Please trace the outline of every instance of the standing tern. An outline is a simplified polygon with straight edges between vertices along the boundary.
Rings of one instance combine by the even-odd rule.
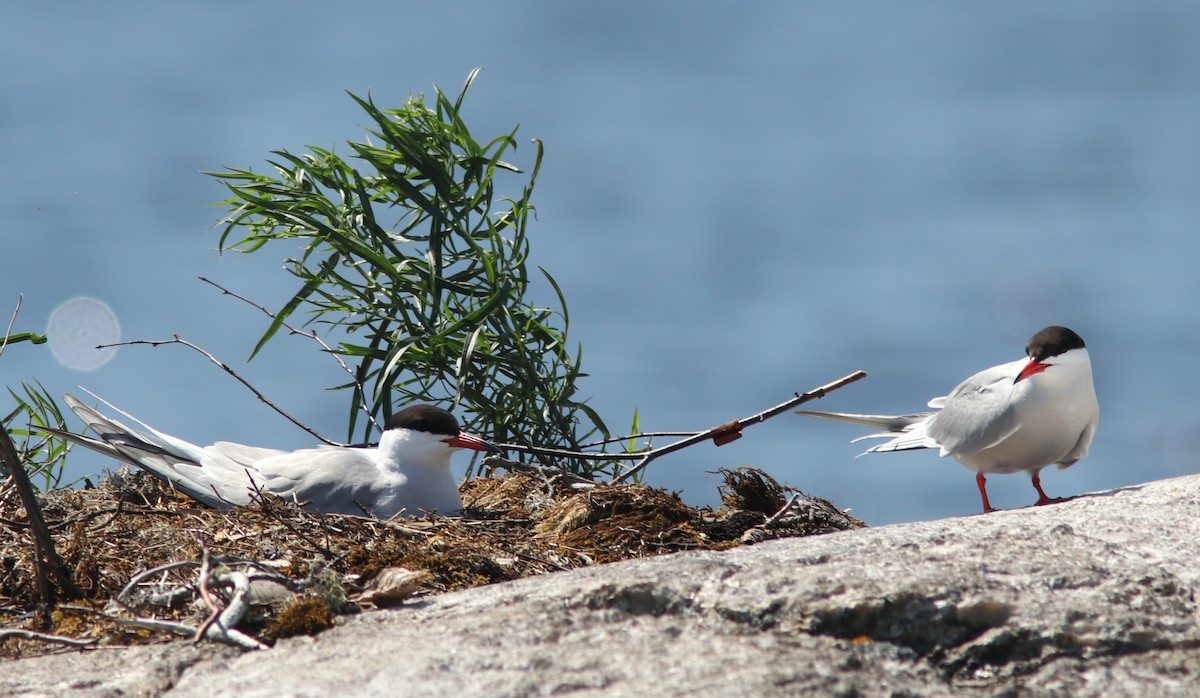
[[[927,406],[941,411],[892,416],[799,411],[795,413],[885,430],[855,439],[886,438],[891,440],[868,449],[867,453],[938,448],[942,457],[949,455],[975,473],[985,513],[994,511],[987,497],[985,474],[1028,471],[1039,497],[1036,506],[1065,500],[1048,497],[1042,488],[1039,473],[1046,465],[1055,464],[1062,470],[1086,456],[1098,424],[1099,408],[1094,389],[1090,362],[1083,338],[1068,328],[1053,325],[1035,333],[1026,346],[1027,358],[989,368],[963,381],[949,395],[931,400]]]
[[[449,467],[451,454],[457,449],[497,450],[478,436],[463,432],[453,414],[431,405],[414,405],[391,416],[377,447],[317,447],[290,452],[220,441],[203,448],[156,430],[115,406],[104,403],[141,427],[135,429],[106,416],[67,393],[65,402],[99,438],[94,438],[53,429],[47,430],[107,456],[145,469],[201,503],[221,510],[250,504],[256,490],[280,496],[322,513],[367,514],[386,519],[401,514],[415,517],[425,511],[452,513],[462,509],[458,487]]]

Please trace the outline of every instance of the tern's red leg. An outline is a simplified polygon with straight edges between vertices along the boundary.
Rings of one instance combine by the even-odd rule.
[[[1035,506],[1040,506],[1068,501],[1068,498],[1050,498],[1044,491],[1040,482],[1040,473],[1033,473],[1032,480],[1033,485],[1039,494],[1039,499],[1035,504]]]
[[[976,480],[981,496],[983,505],[984,513],[990,513],[996,510],[991,507],[986,491],[986,480],[984,475],[982,472],[978,472],[976,476]]]

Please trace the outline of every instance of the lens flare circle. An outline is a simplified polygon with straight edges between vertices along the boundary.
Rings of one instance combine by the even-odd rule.
[[[63,365],[74,370],[89,371],[101,367],[116,354],[116,346],[98,349],[97,345],[110,344],[120,341],[120,327],[116,315],[108,305],[97,299],[88,297],[77,297],[64,302],[51,313],[46,332],[50,349],[57,360]]]

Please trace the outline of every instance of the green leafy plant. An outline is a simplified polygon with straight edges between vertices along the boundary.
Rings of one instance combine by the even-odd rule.
[[[35,481],[45,491],[62,485],[64,459],[71,445],[63,439],[43,433],[38,427],[63,428],[64,420],[61,410],[49,392],[39,383],[34,386],[22,383],[22,395],[8,387],[8,392],[16,403],[15,408],[3,417],[3,424],[13,441],[21,461],[31,481]],[[0,475],[9,476],[7,469],[0,462]]]
[[[437,89],[429,105],[422,96],[412,96],[398,109],[385,109],[351,94],[371,120],[366,141],[348,143],[352,155],[347,160],[330,150],[311,146],[305,154],[273,151],[272,175],[237,169],[212,173],[232,191],[231,212],[221,223],[220,248],[253,253],[274,240],[299,244],[299,254],[285,262],[285,268],[301,282],[298,290],[277,312],[253,351],[256,355],[298,311],[306,312],[306,324],[323,325],[336,353],[347,365],[353,380],[335,387],[351,391],[348,436],[370,438],[395,407],[411,402],[449,402],[464,409],[466,426],[495,440],[578,450],[589,437],[610,435],[601,417],[576,394],[582,352],[567,345],[569,318],[562,290],[546,270],[539,270],[557,305],[541,308],[525,299],[536,277],[530,273],[527,227],[534,211],[530,199],[544,153],[538,140],[532,169],[511,197],[501,193],[522,170],[503,159],[517,149],[516,129],[481,143],[470,132],[462,116],[463,99],[479,72],[475,70],[454,100]],[[554,464],[585,473],[608,466],[587,461],[555,459]]]
[[[62,439],[40,433],[36,427],[49,425],[60,429],[64,423],[60,409],[53,398],[39,382],[36,387],[22,383],[24,398],[9,387],[8,391],[17,404],[12,411],[0,418],[0,426],[6,430],[16,450],[19,461],[31,480],[36,478],[42,481],[44,490],[60,486],[63,471],[63,462],[66,454],[70,449],[69,443]],[[10,345],[25,342],[38,345],[47,343],[46,335],[30,332],[13,333],[12,329],[18,317],[23,299],[22,295],[18,300],[5,334],[0,337],[0,357]],[[4,462],[0,458],[0,478],[7,478],[10,474]]]

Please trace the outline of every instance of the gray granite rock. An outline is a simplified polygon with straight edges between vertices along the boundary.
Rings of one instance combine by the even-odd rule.
[[[690,553],[602,566],[433,597],[401,608],[360,615],[317,637],[286,640],[269,651],[242,653],[226,648],[183,644],[66,654],[0,664],[0,695],[352,696],[620,696],[839,695],[852,696],[1152,696],[1200,694],[1200,635],[1196,615],[1200,568],[1200,477],[1186,477],[1092,495],[1054,506],[768,542],[721,553]]]

